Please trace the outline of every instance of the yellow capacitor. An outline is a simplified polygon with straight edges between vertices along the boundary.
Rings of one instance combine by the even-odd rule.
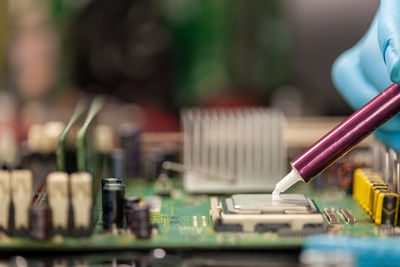
[[[378,201],[378,197],[379,193],[391,193],[392,191],[390,189],[386,188],[379,189],[377,188],[374,193],[373,206],[373,210],[372,217],[375,221],[376,215],[377,205]]]
[[[391,193],[384,192],[380,192],[382,193],[378,193],[378,197],[376,210],[375,215],[375,223],[378,224],[390,224],[395,225],[397,224],[398,206],[399,199],[397,194],[390,192]]]
[[[386,223],[394,224],[397,223],[398,206],[398,195],[393,193],[390,188],[379,175],[379,174],[368,168],[355,169],[353,183],[353,194],[354,198],[373,219],[377,224]]]
[[[362,178],[362,171],[361,169],[357,169],[354,171],[353,178],[353,198],[357,201],[359,202],[359,195],[360,181]]]
[[[373,183],[375,184],[370,184],[368,189],[367,196],[367,206],[366,210],[371,217],[374,209],[374,194],[377,189],[390,189],[386,184],[382,183]]]
[[[374,177],[373,178],[369,177],[367,177],[363,180],[365,181],[362,183],[361,203],[362,207],[368,212],[369,212],[369,208],[371,203],[370,200],[371,191],[374,184],[383,184],[383,181]]]

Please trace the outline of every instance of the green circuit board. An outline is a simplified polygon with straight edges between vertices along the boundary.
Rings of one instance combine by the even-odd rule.
[[[210,200],[208,195],[187,195],[182,188],[182,183],[180,179],[173,180],[174,186],[171,196],[160,197],[155,194],[154,187],[154,182],[142,179],[128,179],[126,183],[126,196],[139,196],[144,200],[160,200],[160,210],[151,212],[151,221],[158,226],[158,231],[149,239],[138,239],[126,232],[120,233],[105,232],[102,228],[101,215],[101,197],[97,197],[97,202],[94,210],[96,227],[92,236],[85,238],[54,238],[48,241],[33,241],[26,238],[13,238],[4,236],[0,236],[0,250],[69,250],[89,251],[94,250],[139,249],[146,249],[162,247],[168,249],[232,249],[252,250],[257,249],[299,249],[306,239],[302,237],[281,237],[277,234],[272,232],[258,233],[214,232],[210,215]],[[291,191],[300,192],[307,192],[306,195],[312,198],[317,207],[321,210],[326,207],[343,208],[349,209],[358,222],[352,225],[343,223],[328,226],[325,221],[324,223],[331,234],[347,234],[359,236],[371,236],[376,235],[376,227],[358,204],[353,200],[352,196],[347,195],[340,191],[328,191],[323,194],[318,194],[310,190],[310,186],[301,185]],[[225,196],[217,196],[221,199]]]
[[[107,174],[101,173],[102,165],[99,160],[99,155],[93,143],[93,130],[96,125],[96,118],[103,106],[104,98],[96,97],[90,105],[86,102],[82,102],[77,106],[71,119],[60,138],[58,157],[58,170],[70,173],[76,171],[88,171],[95,177],[93,187],[95,205],[93,209],[93,234],[88,237],[66,237],[56,236],[47,241],[34,241],[27,238],[9,237],[0,233],[0,251],[19,250],[31,250],[84,251],[146,249],[159,248],[183,250],[188,249],[198,249],[211,250],[220,249],[229,250],[238,249],[243,250],[300,249],[309,234],[317,234],[322,232],[287,232],[283,235],[279,232],[266,231],[261,233],[235,232],[215,232],[210,214],[210,197],[217,197],[221,201],[230,195],[210,195],[188,194],[183,188],[182,179],[178,178],[172,179],[172,187],[168,195],[159,196],[160,183],[142,178],[132,178],[126,179],[125,197],[132,196],[140,197],[144,201],[151,204],[151,211],[150,215],[151,223],[156,226],[150,239],[138,239],[127,229],[117,229],[105,231],[102,226],[102,205],[101,190],[99,190],[100,178]],[[325,219],[322,233],[335,234],[342,234],[358,236],[385,236],[371,220],[361,207],[351,196],[342,190],[331,187],[327,187],[323,193],[315,191],[312,184],[299,184],[291,189],[291,193],[303,193],[312,200],[321,213],[325,208],[338,210],[340,208],[348,209],[356,220],[357,224],[346,224],[343,218],[339,217],[340,223],[329,225]],[[45,190],[39,192],[41,201],[47,202],[47,194]]]

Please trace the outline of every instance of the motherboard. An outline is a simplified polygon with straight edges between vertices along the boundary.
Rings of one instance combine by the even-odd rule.
[[[276,252],[295,252],[296,256],[311,236],[347,236],[359,238],[393,238],[400,234],[397,224],[399,200],[396,187],[398,178],[387,168],[396,169],[398,163],[388,156],[385,164],[375,164],[382,155],[394,154],[376,143],[356,148],[309,184],[300,183],[281,196],[283,200],[277,202],[272,200],[270,189],[279,175],[284,173],[290,155],[300,150],[299,146],[291,147],[284,142],[284,134],[288,126],[285,118],[275,111],[263,110],[225,111],[221,114],[216,111],[186,110],[183,116],[183,133],[148,135],[133,125],[125,125],[117,132],[110,126],[98,123],[97,116],[103,110],[104,99],[100,97],[91,101],[79,103],[69,122],[32,127],[28,136],[28,148],[18,168],[5,168],[0,173],[0,187],[2,191],[0,248],[2,252],[20,252],[83,253],[104,252],[104,256],[113,251],[123,252],[130,251],[152,251],[152,260],[190,251],[205,253],[217,251],[231,255],[227,258],[214,257],[214,262],[234,259],[231,253]],[[44,135],[54,128],[53,139]],[[262,119],[271,123],[259,124]],[[270,138],[264,143],[262,136]],[[211,136],[219,136],[215,141]]]

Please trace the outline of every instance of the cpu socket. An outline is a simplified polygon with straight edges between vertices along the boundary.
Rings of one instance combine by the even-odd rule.
[[[299,231],[309,229],[318,229],[322,228],[323,218],[312,200],[300,194],[282,194],[282,200],[276,201],[272,201],[272,194],[236,194],[219,202],[215,196],[210,199],[211,208],[210,212],[214,225],[216,231],[263,232],[270,231],[275,232],[283,229],[288,230]]]

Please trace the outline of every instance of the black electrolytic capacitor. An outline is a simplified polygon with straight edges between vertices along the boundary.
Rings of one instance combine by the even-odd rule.
[[[52,222],[51,209],[47,206],[31,206],[29,210],[29,236],[31,239],[38,240],[46,240],[50,238],[51,236],[52,226]]]
[[[139,204],[141,200],[140,197],[131,196],[126,198],[125,199],[125,210],[126,224],[128,228],[129,228],[131,224],[134,220],[135,210],[136,208]]]
[[[125,186],[122,184],[104,184],[102,192],[103,221],[103,229],[110,229],[114,223],[117,228],[122,228],[124,220],[124,202]]]
[[[150,238],[151,236],[153,226],[150,221],[150,209],[148,205],[141,206],[139,205],[135,208],[134,217],[134,221],[130,224],[130,228],[137,238],[145,239],[146,238]]]

